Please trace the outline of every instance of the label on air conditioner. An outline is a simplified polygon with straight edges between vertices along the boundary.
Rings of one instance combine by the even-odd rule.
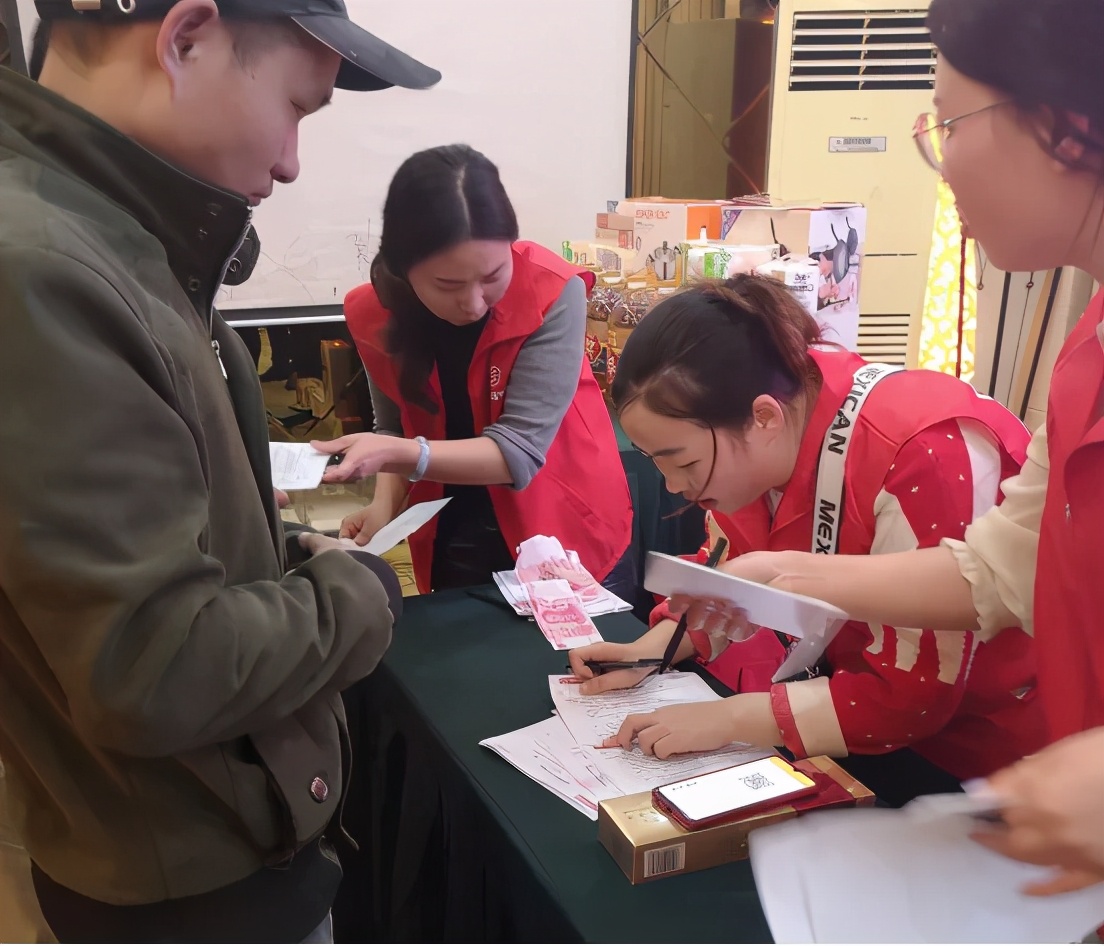
[[[829,140],[829,153],[838,153],[886,152],[887,148],[887,140],[886,136],[876,137],[864,137],[860,136],[850,137],[839,137],[831,136]]]

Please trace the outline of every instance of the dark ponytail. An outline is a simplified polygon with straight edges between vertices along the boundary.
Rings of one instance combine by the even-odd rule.
[[[433,353],[426,339],[436,317],[419,299],[407,279],[412,266],[467,240],[516,241],[519,235],[516,216],[494,164],[482,154],[463,144],[428,149],[411,156],[400,167],[391,182],[385,204],[379,252],[371,266],[371,281],[384,307],[391,313],[386,336],[387,352],[397,360],[399,391],[404,400],[435,413],[436,408],[430,396],[428,381],[433,368]]]
[[[752,419],[752,405],[756,397],[767,393],[785,405],[799,395],[815,391],[821,378],[808,350],[823,340],[816,322],[783,284],[765,276],[739,275],[721,283],[710,283],[690,288],[657,304],[644,318],[625,343],[610,394],[619,413],[638,398],[655,414],[694,421],[709,427],[743,430]]]

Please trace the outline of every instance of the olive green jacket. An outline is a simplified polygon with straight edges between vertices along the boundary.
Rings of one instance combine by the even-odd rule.
[[[15,822],[32,859],[54,880],[91,898],[123,905],[208,892],[284,860],[324,830],[337,813],[348,749],[339,691],[372,671],[390,642],[392,620],[385,589],[374,573],[345,552],[326,551],[287,573],[283,532],[271,485],[266,418],[256,371],[244,345],[211,307],[225,267],[245,232],[250,214],[244,199],[195,180],[78,108],[9,70],[0,69],[0,755],[6,768]]]

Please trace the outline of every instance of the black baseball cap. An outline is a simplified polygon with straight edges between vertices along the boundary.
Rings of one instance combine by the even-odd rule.
[[[440,72],[414,59],[351,21],[343,0],[216,0],[220,13],[228,17],[269,18],[289,18],[309,34],[343,57],[336,83],[337,88],[358,91],[375,91],[397,86],[414,89],[423,89],[435,85],[441,78]],[[38,15],[45,21],[88,18],[103,22],[122,22],[163,18],[178,0],[35,0]]]

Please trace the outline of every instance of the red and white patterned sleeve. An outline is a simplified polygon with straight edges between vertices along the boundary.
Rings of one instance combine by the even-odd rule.
[[[832,676],[791,683],[774,688],[775,706],[796,729],[798,745],[808,754],[885,753],[936,733],[949,722],[961,702],[976,641],[973,633],[851,624],[845,627],[831,648]],[[875,531],[871,555],[937,546],[944,538],[961,539],[968,524],[997,502],[1001,476],[1001,454],[991,434],[980,423],[966,419],[945,421],[927,428],[903,444],[875,501]]]

